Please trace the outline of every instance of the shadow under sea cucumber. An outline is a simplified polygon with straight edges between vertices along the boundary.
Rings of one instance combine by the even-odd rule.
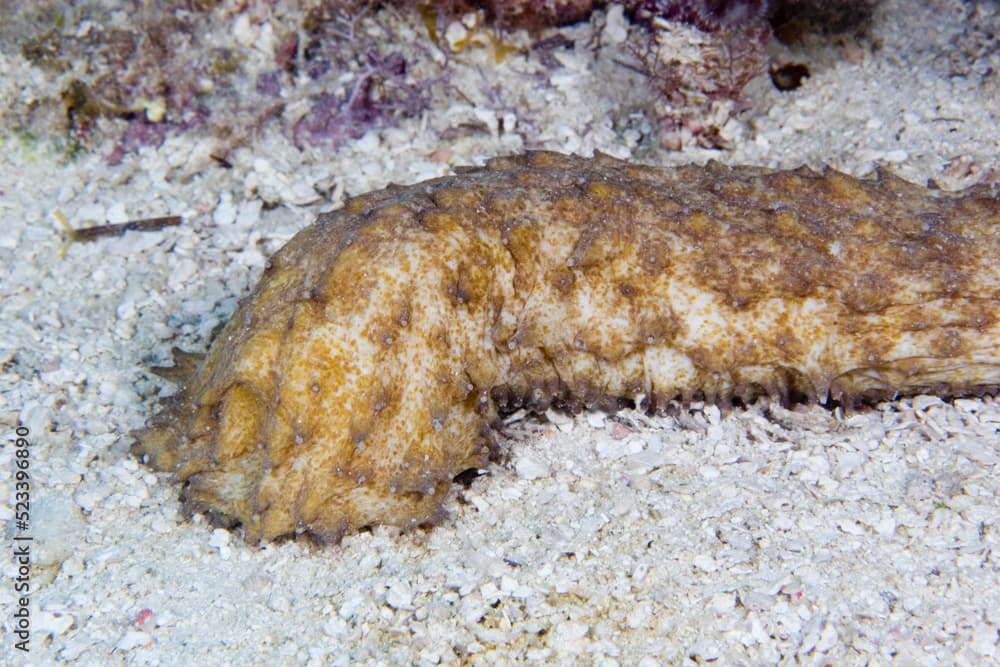
[[[493,446],[491,427],[503,410],[616,406],[623,399],[653,411],[674,400],[749,401],[761,395],[783,400],[855,403],[915,393],[980,394],[1000,387],[1000,201],[984,191],[937,193],[880,172],[874,179],[857,179],[829,169],[780,171],[713,164],[665,169],[630,164],[601,155],[591,159],[544,152],[492,159],[486,166],[406,187],[394,186],[349,200],[342,209],[322,216],[273,256],[253,293],[244,300],[199,365],[186,358],[173,374],[183,387],[137,436],[134,453],[185,483],[186,506],[242,527],[248,541],[306,532],[325,541],[374,523],[413,526],[436,521],[456,473],[485,464]]]

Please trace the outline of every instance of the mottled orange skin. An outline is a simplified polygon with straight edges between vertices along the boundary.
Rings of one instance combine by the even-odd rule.
[[[1000,386],[1000,201],[985,195],[936,193],[886,175],[862,181],[840,173],[690,166],[667,170],[628,164],[603,156],[591,159],[542,152],[491,160],[487,166],[408,187],[395,186],[356,198],[301,232],[273,257],[256,289],[241,305],[182,390],[140,435],[135,449],[152,465],[185,481],[188,506],[241,525],[251,542],[301,532],[331,540],[365,525],[383,523],[409,526],[436,521],[454,475],[488,461],[498,409],[616,407],[623,398],[654,410],[673,400],[749,400],[764,394],[782,399],[854,402],[917,392],[980,393]]]

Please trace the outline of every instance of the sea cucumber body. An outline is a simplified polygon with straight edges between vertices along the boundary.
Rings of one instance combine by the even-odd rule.
[[[862,181],[834,171],[776,171],[715,165],[660,169],[624,163],[604,156],[590,159],[543,152],[491,160],[486,167],[407,187],[393,187],[356,198],[298,234],[272,258],[257,288],[241,305],[181,391],[139,436],[136,452],[185,481],[188,506],[240,523],[251,542],[304,531],[326,541],[375,522],[408,526],[436,521],[454,475],[487,462],[497,413],[517,409],[616,407],[623,398],[654,410],[672,400],[748,401],[763,394],[781,399],[853,402],[921,392],[982,393],[1000,384],[1000,201],[985,195],[936,193],[887,175]]]

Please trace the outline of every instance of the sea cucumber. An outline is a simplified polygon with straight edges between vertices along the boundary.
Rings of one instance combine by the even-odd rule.
[[[436,522],[455,475],[486,463],[494,446],[490,429],[501,413],[516,410],[615,408],[626,402],[654,411],[674,401],[748,402],[761,395],[781,400],[853,403],[925,392],[978,395],[1000,387],[1000,201],[983,189],[952,194],[928,190],[882,172],[860,180],[830,169],[781,171],[714,164],[665,169],[630,164],[601,155],[588,159],[544,151],[490,160],[486,166],[406,187],[395,186],[354,198],[299,233],[272,257],[252,294],[243,300],[200,364],[178,364],[183,387],[139,435],[133,450],[156,469],[170,471],[183,483],[186,506],[242,530],[251,543],[304,532],[326,542],[364,526],[383,523],[407,527]]]

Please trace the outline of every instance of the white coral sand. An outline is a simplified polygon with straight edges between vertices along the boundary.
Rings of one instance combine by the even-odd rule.
[[[497,66],[487,49],[470,48],[453,58],[453,76],[469,97],[328,152],[314,146],[303,153],[273,132],[230,152],[228,170],[210,160],[217,138],[182,135],[109,167],[106,146],[67,162],[8,132],[0,151],[0,417],[6,437],[0,455],[0,512],[9,548],[16,534],[13,429],[17,422],[30,429],[32,490],[31,652],[15,648],[16,562],[5,558],[0,598],[3,664],[508,664],[528,660],[557,664],[983,664],[997,659],[1000,600],[1000,407],[995,400],[919,397],[846,416],[818,408],[733,411],[698,406],[679,417],[651,419],[634,413],[513,420],[506,429],[511,458],[451,496],[448,520],[433,530],[402,535],[382,527],[323,549],[293,542],[253,548],[197,516],[188,521],[178,513],[178,488],[128,456],[129,431],[143,425],[164,385],[143,369],[167,361],[171,345],[199,349],[260,272],[266,257],[329,202],[394,182],[413,182],[498,153],[534,148],[663,159],[647,152],[642,82],[614,63],[614,39],[596,64],[585,46],[593,28],[585,24],[564,29],[578,46],[558,52],[559,70],[518,55]],[[726,152],[691,150],[664,158],[674,163],[708,159],[781,166],[828,164],[861,176],[881,164],[912,180],[955,188],[997,179],[997,54],[975,52],[977,30],[997,23],[995,5],[951,0],[917,3],[883,2],[869,40],[842,39],[791,50],[776,46],[776,59],[808,62],[812,74],[800,90],[780,94],[765,80],[755,84],[756,107],[721,131],[734,148]],[[78,225],[171,214],[184,216],[183,226],[72,245],[62,260],[55,209]],[[54,94],[44,73],[30,68],[16,53],[1,53],[0,98],[21,100]],[[445,128],[472,125],[487,131],[442,139]],[[487,96],[480,71],[499,92]]]

